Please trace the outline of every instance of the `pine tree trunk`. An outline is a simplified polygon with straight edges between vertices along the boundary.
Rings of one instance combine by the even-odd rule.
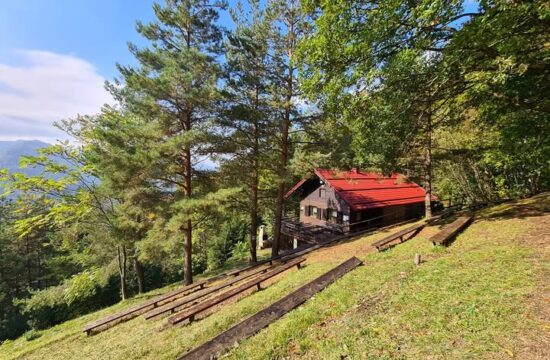
[[[27,284],[28,288],[30,289],[33,287],[32,284],[31,262],[29,240],[28,236],[29,235],[25,236],[25,246],[26,252],[25,250],[26,258],[26,264]]]
[[[431,206],[432,184],[432,127],[432,123],[431,108],[427,114],[427,127],[426,138],[425,161],[425,188],[426,192],[425,197],[425,218],[429,220],[432,216]]]
[[[272,245],[272,257],[278,256],[281,242],[281,232],[282,220],[284,209],[284,193],[285,187],[286,169],[288,157],[288,141],[289,119],[287,118],[287,114],[285,111],[285,116],[283,123],[281,141],[281,153],[278,173],[280,178],[277,191],[276,206],[275,220],[274,237]]]
[[[260,136],[259,129],[258,117],[254,115],[254,135],[252,167],[251,182],[250,217],[251,224],[250,225],[250,263],[257,263],[257,241],[258,217],[258,198],[259,176],[259,140]],[[259,106],[259,90],[257,85],[255,89],[254,108],[256,114]]]
[[[141,263],[137,258],[135,255],[133,258],[133,265],[136,276],[136,278],[138,286],[138,293],[141,294],[145,292],[144,275],[143,267]]]
[[[193,283],[192,272],[192,222],[190,218],[188,218],[183,226],[184,230],[184,284],[189,285]],[[190,145],[186,145],[184,151],[184,196],[186,199],[190,199],[192,195],[192,165]],[[187,132],[191,131],[191,119],[192,109],[190,106],[185,113],[184,126],[184,131]],[[189,22],[186,24],[185,39],[186,46],[188,51],[191,49],[191,28],[192,26]],[[190,4],[186,3],[189,11]]]
[[[283,119],[281,135],[281,147],[280,160],[278,172],[279,176],[279,182],[277,192],[274,237],[272,247],[272,256],[278,256],[281,242],[281,232],[282,220],[284,209],[285,182],[287,174],[287,166],[289,151],[289,133],[291,117],[292,99],[294,92],[293,84],[294,82],[294,73],[295,69],[292,63],[293,52],[294,52],[296,36],[294,27],[295,23],[295,14],[294,3],[292,2],[290,7],[289,18],[288,42],[287,53],[289,61],[286,83],[286,94],[285,111]]]
[[[126,273],[126,250],[124,246],[117,246],[117,258],[119,271],[120,283],[120,290],[121,300],[125,300],[127,297]]]
[[[190,218],[185,221],[183,228],[184,232],[184,284],[189,285],[193,283],[192,274],[192,222]],[[184,196],[186,199],[190,199],[192,195],[192,175],[191,150],[189,145],[186,145],[184,151]],[[185,131],[191,131],[191,111],[187,111],[185,119]]]
[[[250,262],[254,263],[257,262],[257,239],[258,217],[258,179],[257,162],[255,159],[255,167],[253,170],[252,180],[250,216],[251,225],[250,228]]]

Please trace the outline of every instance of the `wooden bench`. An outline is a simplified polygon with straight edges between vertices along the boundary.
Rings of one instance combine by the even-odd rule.
[[[471,222],[473,220],[473,216],[461,216],[453,222],[447,225],[440,231],[434,235],[429,239],[434,245],[442,245],[448,243],[452,239],[461,231],[467,227]]]
[[[237,287],[213,297],[192,307],[186,309],[182,312],[175,315],[169,318],[168,322],[173,325],[188,319],[193,322],[195,315],[196,315],[202,312],[251,288],[256,287],[260,290],[261,288],[261,283],[295,266],[299,269],[301,265],[305,260],[305,258],[296,258],[283,265],[277,267]]]
[[[446,218],[452,215],[457,209],[456,207],[449,207],[451,208],[447,208],[438,213],[434,216],[427,220],[427,223],[430,224]]]
[[[245,272],[260,266],[266,264],[272,265],[274,260],[277,260],[274,258],[270,258],[268,259],[262,260],[248,266],[230,271],[225,274],[223,274],[223,277],[237,276]]]
[[[239,341],[248,338],[297,307],[328,286],[335,281],[354,269],[362,263],[359,259],[353,257],[319,277],[310,282],[242,321],[203,344],[180,356],[178,359],[194,360],[205,359],[215,359],[233,346]]]
[[[204,289],[206,285],[227,277],[236,276],[259,267],[265,264],[272,264],[274,259],[267,259],[245,267],[234,270],[202,280],[172,291],[130,308],[123,311],[95,321],[85,325],[83,332],[89,335],[93,332],[99,332],[115,325],[121,322],[130,320],[140,315],[145,312],[156,308],[169,302],[174,301],[181,297],[189,295],[190,292]]]
[[[414,237],[420,230],[426,226],[426,223],[420,223],[397,232],[386,237],[373,243],[372,246],[375,246],[378,251],[385,249],[390,247],[389,244],[399,239],[399,244]],[[408,233],[410,236],[406,238],[405,237]]]
[[[120,322],[129,320],[138,316],[142,313],[148,310],[154,308],[167,301],[171,301],[187,294],[191,291],[198,289],[203,289],[205,285],[210,281],[206,279],[183,287],[162,295],[118,313],[109,316],[92,322],[85,325],[83,332],[89,335],[94,331],[98,332],[104,330],[112,325],[115,325]]]
[[[253,271],[248,272],[215,286],[206,288],[191,294],[181,299],[153,309],[144,315],[145,319],[150,319],[154,317],[167,312],[174,313],[177,308],[197,301],[202,298],[226,287],[234,285],[236,283],[258,274],[267,272],[277,258],[273,258],[263,261],[262,260],[263,267],[261,264],[248,267]],[[284,258],[280,256],[276,257],[283,263],[286,263],[299,256],[298,254],[293,254]],[[245,270],[241,269],[239,274]]]
[[[233,285],[237,283],[260,273],[264,273],[268,271],[271,266],[267,264],[261,267],[256,268],[251,271],[229,279],[220,284],[206,288],[202,290],[192,293],[187,296],[161,306],[155,308],[144,314],[144,318],[148,320],[152,318],[167,312],[174,313],[177,308],[197,301],[208,295],[209,295],[222,289]]]

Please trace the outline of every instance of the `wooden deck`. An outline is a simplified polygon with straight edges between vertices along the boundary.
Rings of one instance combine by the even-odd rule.
[[[197,359],[214,359],[224,353],[239,341],[249,337],[278,319],[293,309],[297,307],[338,279],[363,263],[358,259],[353,257],[326,273],[253,315],[207,342],[192,350],[182,355],[178,359],[194,360]]]

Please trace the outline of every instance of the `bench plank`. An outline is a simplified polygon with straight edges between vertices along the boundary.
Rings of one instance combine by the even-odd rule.
[[[140,315],[144,312],[152,310],[165,302],[169,302],[188,295],[190,291],[201,290],[208,284],[222,279],[227,277],[236,276],[268,263],[271,264],[273,260],[271,259],[267,259],[258,262],[254,264],[205,279],[172,291],[120,312],[97,320],[90,323],[86,324],[83,330],[88,336],[93,331],[101,327],[103,331],[110,327],[106,325],[110,325],[114,326],[120,322],[130,320]],[[114,321],[118,321],[117,323],[113,324]]]
[[[354,269],[362,263],[359,259],[353,257],[319,277],[296,290],[260,311],[237,324],[209,341],[182,355],[178,359],[192,360],[216,358],[228,350],[237,342],[251,336],[300,305],[335,281]]]
[[[150,300],[120,312],[92,322],[85,325],[84,330],[88,335],[95,329],[109,324],[117,320],[129,320],[138,316],[149,307],[154,308],[160,303],[185,294],[189,291],[194,290],[198,288],[202,289],[209,280],[203,280],[198,282],[191,284],[154,298]]]
[[[249,272],[230,279],[218,285],[206,288],[188,295],[182,298],[159,307],[153,309],[145,314],[144,316],[147,320],[167,312],[174,312],[176,308],[191,303],[217,291],[253,276],[268,271],[271,265],[265,265]]]
[[[435,245],[441,244],[439,245],[445,244],[448,242],[469,225],[474,218],[471,216],[462,216],[453,222],[447,225],[440,231],[431,237],[430,241]]]
[[[274,269],[235,288],[220,294],[210,299],[184,310],[184,311],[169,318],[168,322],[173,325],[183,321],[187,319],[194,320],[194,316],[230,298],[256,286],[260,286],[261,283],[295,266],[299,267],[306,260],[303,258],[298,258],[281,266],[274,268]]]
[[[412,233],[409,239],[415,236],[420,230],[426,226],[426,223],[420,223],[399,231],[373,243],[372,246],[376,247],[378,251],[379,250],[386,245],[398,239],[402,242],[405,241],[404,236],[410,233]]]

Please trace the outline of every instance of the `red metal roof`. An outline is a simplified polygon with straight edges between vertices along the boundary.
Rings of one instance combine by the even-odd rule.
[[[420,203],[424,202],[425,194],[425,190],[417,184],[409,181],[402,175],[395,173],[389,176],[385,176],[379,173],[369,172],[362,172],[356,169],[349,171],[336,171],[324,169],[315,169],[315,174],[328,185],[332,187],[340,196],[345,201],[355,210],[359,210],[397,205]],[[291,189],[287,194],[288,196],[302,185],[306,180],[302,180]]]
[[[425,194],[425,190],[417,184],[409,181],[402,175],[395,173],[389,176],[385,176],[379,173],[369,172],[362,172],[356,169],[349,171],[342,172],[323,169],[315,169],[315,173],[337,192],[353,209],[358,210],[396,205],[419,203],[424,202]]]
[[[289,197],[293,193],[309,179],[305,178],[301,180],[290,189],[288,191],[285,195],[285,198]]]

